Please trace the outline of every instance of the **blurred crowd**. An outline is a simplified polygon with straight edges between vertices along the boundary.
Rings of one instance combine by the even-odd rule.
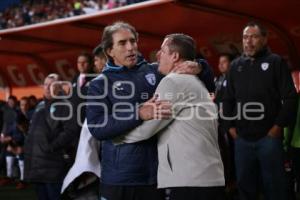
[[[119,7],[144,1],[146,0],[25,0],[22,4],[12,7],[8,8],[2,12],[0,12],[0,29],[4,29],[16,27],[48,21],[75,16],[78,15],[95,13],[101,10],[105,10]]]
[[[35,109],[39,101],[33,94],[29,96],[24,96],[19,100],[14,96],[10,96],[6,102],[0,100],[0,125],[1,131],[0,142],[1,140],[0,149],[0,173],[2,174],[5,167],[5,163],[7,163],[7,170],[6,175],[9,177],[18,176],[19,173],[20,181],[17,182],[16,188],[21,189],[25,187],[25,184],[23,183],[24,171],[23,146],[25,137],[26,137],[29,126],[29,123],[31,119]],[[11,179],[4,179],[0,180],[0,185],[12,182]],[[14,166],[15,160],[16,158],[20,172]]]

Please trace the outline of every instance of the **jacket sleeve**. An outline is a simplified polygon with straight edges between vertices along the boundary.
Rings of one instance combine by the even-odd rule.
[[[277,88],[279,91],[280,97],[282,101],[282,106],[280,111],[276,119],[275,124],[281,127],[283,127],[287,126],[292,122],[295,120],[297,113],[297,94],[291,75],[290,71],[288,68],[287,64],[284,60],[284,59],[280,58],[278,62],[279,66],[276,66],[276,78]]]
[[[1,133],[3,133],[5,134],[9,132],[13,131],[14,127],[15,129],[16,124],[16,122],[15,124],[17,114],[16,113],[13,109],[9,108],[8,105],[4,105],[3,110],[3,119],[2,119],[3,121]]]
[[[178,88],[180,87],[176,87],[176,83],[167,77],[163,79],[162,80],[158,86],[155,93],[158,94],[159,98],[162,100],[166,100],[170,101],[173,105],[173,114],[171,118],[169,119],[156,119],[143,122],[143,124],[139,126],[125,135],[123,135],[114,139],[113,141],[115,144],[132,143],[148,139],[154,135],[158,133],[173,122],[175,118],[180,112],[184,108],[182,104],[178,103],[182,101],[178,98],[174,94],[178,93]],[[172,94],[174,95],[170,95],[168,94]]]
[[[210,93],[214,93],[215,91],[214,75],[212,69],[206,60],[202,59],[198,59],[197,62],[202,65],[202,70],[198,76],[201,81],[203,81],[203,82],[205,86],[209,92]]]
[[[93,136],[99,140],[105,140],[112,139],[127,132],[128,131],[136,127],[142,123],[142,120],[139,118],[137,106],[131,104],[123,105],[123,108],[116,110],[112,111],[112,107],[111,102],[107,94],[107,85],[105,86],[104,80],[105,78],[101,79],[97,79],[91,82],[88,92],[88,96],[91,97],[88,101],[87,108],[87,122],[89,130]]]
[[[235,126],[234,123],[234,117],[236,113],[236,102],[234,84],[234,69],[233,71],[234,65],[231,65],[230,69],[226,76],[226,85],[224,89],[224,94],[222,99],[222,103],[220,105],[220,117],[222,120],[223,126],[225,130],[228,130],[230,128]]]

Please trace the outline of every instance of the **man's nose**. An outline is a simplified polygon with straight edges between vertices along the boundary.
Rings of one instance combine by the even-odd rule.
[[[252,43],[253,36],[252,38],[252,36],[248,36],[250,37],[246,38],[246,43]]]
[[[127,50],[132,50],[134,46],[135,45],[130,42],[127,42],[126,46]]]

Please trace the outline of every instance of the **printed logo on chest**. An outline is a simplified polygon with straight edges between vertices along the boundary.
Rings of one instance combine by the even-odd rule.
[[[269,68],[269,63],[262,63],[261,66],[262,70],[265,71]]]
[[[145,75],[145,77],[148,83],[153,86],[156,84],[156,78],[154,74],[152,73]]]

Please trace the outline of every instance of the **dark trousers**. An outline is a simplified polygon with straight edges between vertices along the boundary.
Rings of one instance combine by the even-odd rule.
[[[39,200],[59,200],[61,199],[60,192],[61,191],[62,183],[37,183],[36,186],[36,191],[38,199]]]
[[[263,187],[263,192],[266,200],[287,200],[287,182],[286,175],[284,169],[284,155],[283,151],[282,140],[278,138],[272,138],[267,136],[262,138],[257,141],[247,141],[239,137],[235,141],[235,158],[237,181],[238,191],[239,189],[240,200],[253,200],[257,199],[259,184],[259,177],[261,176],[262,183]]]
[[[101,200],[164,200],[164,190],[161,190],[157,189],[156,185],[154,186],[118,186],[108,185],[101,183],[100,182],[100,186]]]
[[[298,191],[296,192],[299,192],[300,180],[300,148],[291,148],[291,154],[293,166],[293,173],[297,186],[296,190]]]
[[[224,166],[224,171],[226,187],[227,186],[232,183],[236,181],[235,175],[234,156],[234,142],[233,140],[224,129],[220,126],[219,125],[218,132],[218,141],[221,155],[223,164]]]
[[[6,158],[5,160],[6,156],[6,146],[8,146],[1,143],[0,144],[0,175],[6,175]]]
[[[224,200],[225,198],[224,187],[178,187],[174,188],[170,188],[171,192],[170,190],[169,200]]]

